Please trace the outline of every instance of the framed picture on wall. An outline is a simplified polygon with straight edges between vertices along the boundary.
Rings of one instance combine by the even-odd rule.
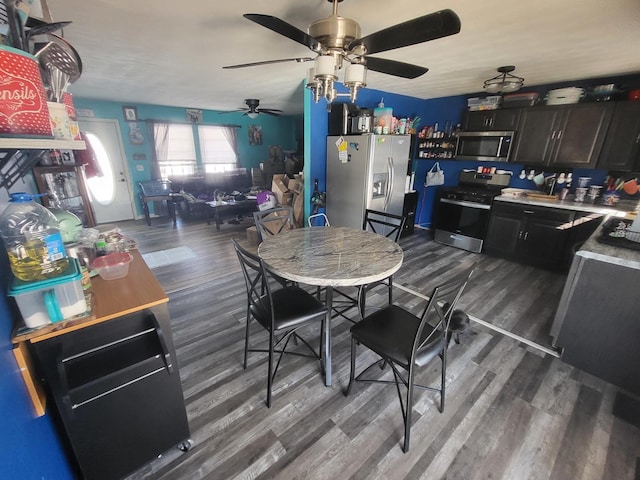
[[[258,125],[248,125],[248,135],[249,145],[262,145],[262,126]]]
[[[126,121],[131,122],[135,122],[138,120],[137,111],[136,107],[130,106],[123,106],[123,114]]]
[[[187,119],[189,122],[194,123],[198,123],[202,122],[203,118],[203,113],[201,109],[186,109]]]

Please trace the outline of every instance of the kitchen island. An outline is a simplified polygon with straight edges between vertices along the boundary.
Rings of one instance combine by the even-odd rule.
[[[44,384],[47,398],[53,401],[55,417],[60,420],[60,433],[70,445],[76,465],[86,479],[121,478],[175,446],[187,449],[189,445],[189,430],[167,305],[169,299],[136,249],[126,277],[108,281],[94,276],[90,290],[91,310],[89,315],[81,316],[14,336],[16,358],[22,358],[21,368],[28,388],[36,390]]]
[[[640,394],[640,350],[637,345],[640,334],[640,289],[640,250],[615,246],[598,241],[603,232],[601,225],[575,254],[551,330],[554,346],[561,349],[561,359],[565,362],[636,394]]]

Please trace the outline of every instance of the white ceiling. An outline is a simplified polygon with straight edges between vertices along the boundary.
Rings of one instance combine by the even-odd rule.
[[[261,107],[282,109],[287,113],[299,113],[303,110],[300,89],[310,63],[287,63],[223,71],[225,65],[294,57],[315,56],[306,47],[243,18],[242,13],[259,13],[273,15],[305,31],[308,23],[331,15],[331,4],[326,0],[199,0],[182,2],[163,0],[47,0],[53,19],[74,21],[64,32],[64,36],[79,52],[83,62],[83,75],[69,90],[78,96],[128,103],[141,103],[231,111],[242,106],[244,98],[259,98]],[[426,99],[480,91],[484,80],[497,74],[496,68],[502,65],[516,65],[515,74],[525,78],[526,85],[566,82],[569,87],[572,80],[640,72],[640,0],[403,0],[346,0],[339,5],[339,15],[356,20],[360,24],[363,36],[395,24],[445,8],[453,9],[461,19],[461,32],[453,36],[382,53],[377,56],[429,67],[429,72],[417,79],[409,80],[369,71],[367,77],[367,87]]]

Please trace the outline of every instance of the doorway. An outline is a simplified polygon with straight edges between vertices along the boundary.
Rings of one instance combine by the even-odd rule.
[[[101,224],[134,219],[134,199],[131,192],[130,183],[119,126],[117,120],[95,119],[84,119],[79,122],[81,130],[86,133],[87,139],[96,155],[98,162],[103,173],[103,177],[94,177],[87,180],[91,196],[91,202],[96,218],[96,223]]]

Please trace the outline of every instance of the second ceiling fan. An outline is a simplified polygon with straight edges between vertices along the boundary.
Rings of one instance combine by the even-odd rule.
[[[231,112],[219,112],[222,113],[228,113],[244,111],[244,115],[250,116],[248,117],[252,118],[257,118],[259,114],[266,114],[274,116],[279,116],[282,110],[278,109],[263,108],[259,108],[260,99],[245,99],[244,101],[247,107],[240,108]]]
[[[231,69],[285,62],[305,62],[315,60],[315,67],[309,71],[307,86],[313,89],[316,94],[316,102],[321,95],[331,102],[337,94],[333,88],[333,81],[337,79],[336,71],[342,68],[344,61],[348,62],[344,84],[350,88],[353,102],[358,88],[365,86],[365,74],[367,69],[404,78],[413,79],[427,72],[429,68],[369,55],[430,41],[458,33],[461,27],[460,18],[451,10],[445,9],[400,23],[363,37],[358,23],[354,20],[338,16],[338,4],[343,0],[328,0],[333,6],[333,13],[329,17],[317,20],[310,24],[306,32],[274,16],[259,14],[243,14],[244,17],[258,24],[307,47],[317,54],[316,58],[304,57],[270,60],[226,66],[222,68]]]

